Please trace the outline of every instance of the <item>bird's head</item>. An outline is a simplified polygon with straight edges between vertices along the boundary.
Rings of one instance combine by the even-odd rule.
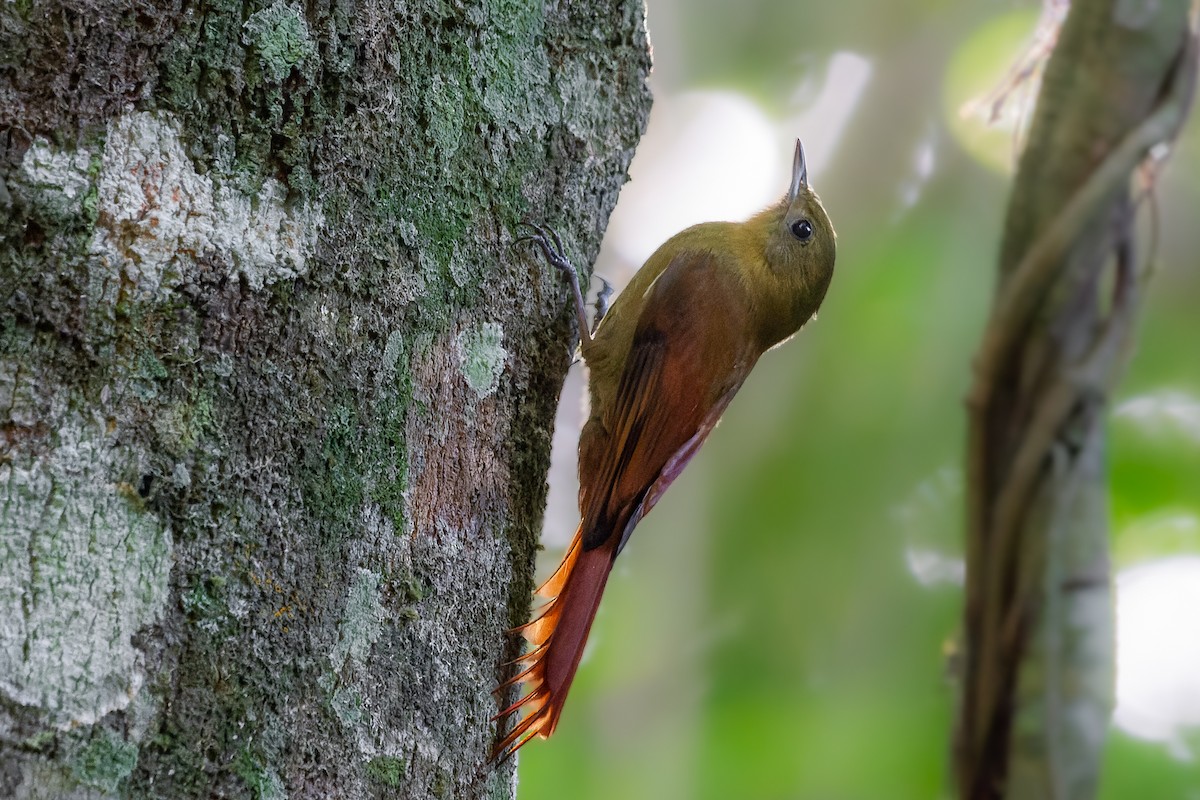
[[[777,204],[760,216],[766,237],[764,254],[769,270],[779,281],[789,303],[789,323],[794,331],[815,314],[824,297],[833,274],[836,252],[836,235],[831,222],[817,195],[809,185],[803,147],[797,139],[791,183],[787,195]]]

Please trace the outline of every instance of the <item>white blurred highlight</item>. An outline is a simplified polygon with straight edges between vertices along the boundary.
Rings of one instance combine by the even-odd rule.
[[[773,201],[786,190],[788,178],[780,148],[768,119],[752,101],[731,92],[696,92],[655,100],[648,128],[630,167],[630,183],[624,188],[610,222],[606,243],[620,260],[636,268],[666,239],[687,227],[705,221],[743,219]]]
[[[819,174],[829,164],[869,82],[873,68],[871,62],[862,56],[849,52],[837,52],[830,58],[825,77],[825,81],[814,101],[800,112],[783,121],[778,130],[782,139],[788,141],[797,137],[803,140],[810,177]],[[820,192],[819,184],[814,180],[815,187]]]
[[[1179,390],[1166,389],[1132,398],[1119,405],[1114,414],[1119,418],[1124,418],[1146,428],[1178,432],[1197,442],[1200,442],[1200,401],[1195,396]]]
[[[816,186],[821,170],[830,162],[844,130],[867,85],[872,70],[869,60],[845,51],[831,56],[822,86],[815,99],[800,112],[776,122],[746,96],[727,91],[700,91],[656,97],[648,126],[630,168],[630,183],[624,188],[609,225],[605,246],[621,261],[636,269],[667,239],[687,227],[706,221],[742,220],[781,198],[789,184],[793,141],[799,137],[804,143],[809,176]]]
[[[930,588],[942,585],[962,586],[965,580],[965,565],[961,557],[949,556],[937,550],[907,546],[904,551],[906,565],[911,575],[924,587]]]
[[[1181,757],[1191,757],[1184,743],[1186,732],[1200,728],[1200,556],[1190,555],[1150,561],[1122,570],[1116,580],[1117,604],[1117,702],[1114,723],[1128,733],[1141,738],[1165,742]]]

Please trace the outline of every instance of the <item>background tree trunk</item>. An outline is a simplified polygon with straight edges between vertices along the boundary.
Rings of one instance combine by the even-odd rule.
[[[1114,653],[1103,442],[1107,397],[1128,352],[1144,274],[1139,274],[1133,245],[1136,208],[1129,189],[1134,170],[1156,146],[1172,141],[1188,112],[1196,66],[1196,51],[1188,20],[1190,0],[1141,3],[1118,0],[1074,0],[1045,73],[1034,119],[1015,179],[1004,233],[996,298],[976,363],[976,377],[970,398],[965,676],[956,745],[960,798],[1086,799],[1094,796],[1111,705]]]
[[[501,633],[527,613],[554,409],[570,356],[573,321],[559,278],[528,252],[510,249],[515,223],[526,215],[555,224],[580,264],[590,264],[648,112],[648,53],[641,2],[291,3],[57,2],[0,5],[0,777],[0,797],[511,797],[512,764],[495,773],[482,767],[495,734],[497,664],[515,645]]]

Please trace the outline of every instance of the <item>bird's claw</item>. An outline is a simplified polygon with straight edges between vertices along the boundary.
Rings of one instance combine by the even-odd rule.
[[[573,273],[574,269],[565,255],[563,245],[560,237],[554,229],[524,219],[520,225],[531,229],[535,233],[517,238],[514,244],[530,241],[535,242],[540,248],[548,263],[560,271],[565,272],[569,271]]]
[[[533,232],[515,239],[514,244],[526,241],[535,242],[540,248],[548,263],[562,274],[566,278],[572,292],[579,327],[580,345],[585,357],[591,344],[591,337],[578,274],[565,255],[562,242],[557,232],[547,226],[540,225],[529,220],[523,220],[520,225],[529,229]]]

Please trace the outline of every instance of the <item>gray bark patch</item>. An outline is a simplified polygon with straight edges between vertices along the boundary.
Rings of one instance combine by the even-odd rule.
[[[178,120],[167,112],[138,112],[114,118],[108,125],[106,144],[95,160],[86,150],[57,149],[41,138],[26,152],[19,181],[36,193],[42,206],[70,208],[85,200],[94,205],[96,228],[89,247],[94,281],[105,283],[129,282],[140,299],[164,299],[168,292],[193,279],[198,259],[209,259],[226,266],[231,277],[241,275],[252,290],[305,274],[324,218],[319,204],[286,204],[287,188],[275,178],[266,178],[253,198],[198,171],[184,150]]]
[[[172,535],[154,516],[139,509],[135,489],[116,482],[118,451],[105,434],[102,422],[69,415],[58,431],[52,449],[42,453],[11,452],[11,460],[0,465],[0,490],[3,494],[5,534],[0,540],[0,693],[11,702],[40,709],[49,723],[62,728],[95,722],[109,712],[128,707],[145,680],[141,654],[130,640],[139,629],[160,619],[168,596],[168,578],[172,562]]]
[[[488,321],[477,328],[462,332],[457,338],[456,345],[459,353],[462,372],[467,383],[480,399],[485,398],[496,390],[508,356],[503,346],[503,330],[499,324]]]

